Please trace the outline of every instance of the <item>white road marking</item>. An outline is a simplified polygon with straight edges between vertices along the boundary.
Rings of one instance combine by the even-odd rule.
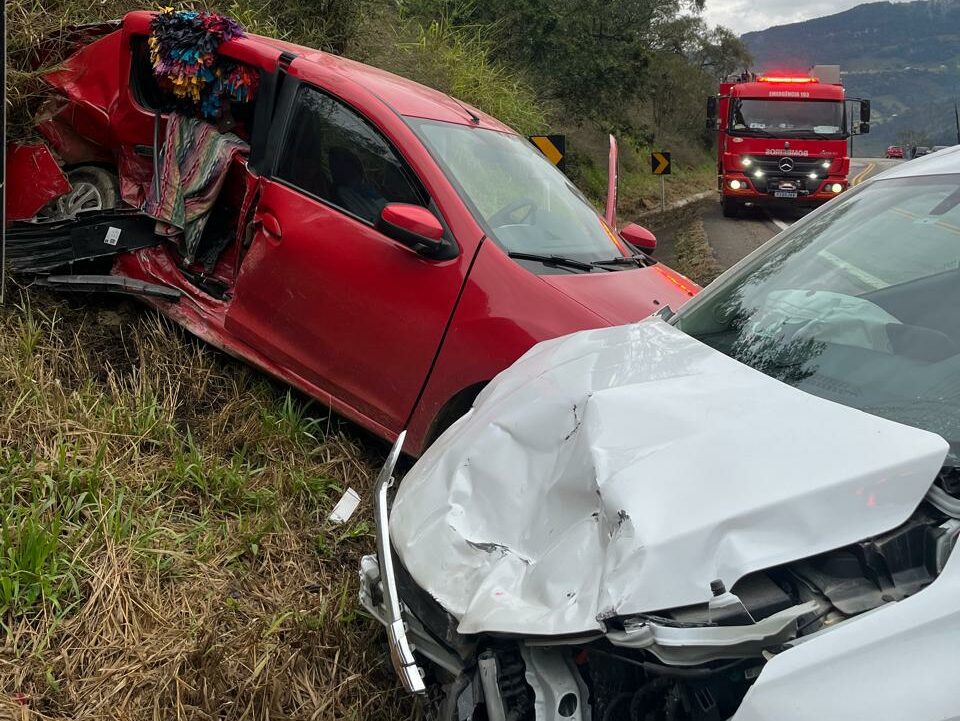
[[[788,229],[790,226],[790,224],[783,221],[768,214],[768,216],[772,223],[778,227],[782,231]]]

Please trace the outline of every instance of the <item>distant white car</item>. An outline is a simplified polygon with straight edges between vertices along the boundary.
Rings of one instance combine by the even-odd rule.
[[[578,333],[539,344],[484,389],[473,407],[426,452],[402,481],[388,515],[387,489],[402,437],[384,468],[377,491],[378,553],[362,561],[361,602],[386,625],[394,664],[408,689],[422,694],[427,718],[451,720],[754,721],[867,720],[958,721],[960,705],[955,671],[960,632],[960,407],[960,147],[881,173],[801,220],[726,273],[674,316],[668,311],[636,324]]]

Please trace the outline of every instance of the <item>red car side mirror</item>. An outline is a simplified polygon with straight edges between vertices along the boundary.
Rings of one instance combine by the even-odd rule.
[[[376,222],[376,228],[385,235],[426,255],[434,255],[443,248],[442,238],[444,230],[438,219],[427,209],[421,206],[402,203],[390,203],[383,208]]]
[[[649,254],[651,254],[656,250],[657,244],[656,236],[649,230],[635,223],[629,223],[619,231],[620,237],[631,245],[636,247]]]

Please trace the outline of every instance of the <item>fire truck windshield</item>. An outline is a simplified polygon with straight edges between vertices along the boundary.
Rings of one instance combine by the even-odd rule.
[[[838,101],[743,99],[737,97],[731,105],[729,130],[732,134],[750,136],[799,138],[800,137],[835,139],[845,138],[843,103]]]

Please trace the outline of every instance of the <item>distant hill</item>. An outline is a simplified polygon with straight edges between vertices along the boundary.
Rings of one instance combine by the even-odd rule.
[[[952,144],[957,142],[953,103],[960,95],[960,0],[924,0],[910,3],[879,2],[860,5],[841,13],[745,34],[742,38],[754,56],[754,70],[805,70],[813,64],[840,64],[849,96],[872,98],[873,120],[871,134],[855,140],[855,150],[859,155],[865,148],[877,153],[890,144],[910,138],[921,144]]]

